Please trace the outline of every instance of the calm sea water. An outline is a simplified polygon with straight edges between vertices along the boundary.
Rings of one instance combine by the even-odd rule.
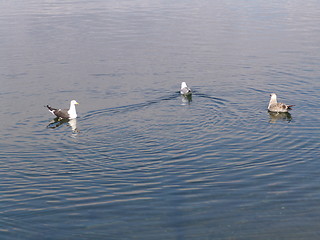
[[[320,1],[314,0],[305,2],[296,0],[264,1],[232,0],[164,1],[128,0],[56,1],[17,0],[0,2],[0,83],[1,118],[0,167],[0,239],[244,239],[318,239],[320,235],[320,162],[319,153],[320,29]],[[54,107],[67,107],[72,99],[79,101],[77,121],[54,123],[52,115],[42,106],[49,104]],[[277,93],[280,101],[295,105],[290,115],[271,115],[266,111],[271,91]],[[186,81],[194,92],[190,102],[178,95],[181,81]]]

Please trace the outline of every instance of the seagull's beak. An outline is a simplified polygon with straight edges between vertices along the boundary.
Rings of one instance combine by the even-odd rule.
[[[79,104],[77,101],[75,104]]]

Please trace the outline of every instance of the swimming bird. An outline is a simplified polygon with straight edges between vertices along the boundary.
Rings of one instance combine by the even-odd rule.
[[[46,106],[52,114],[56,116],[61,119],[73,119],[77,118],[77,115],[75,105],[78,104],[79,104],[76,100],[72,100],[70,103],[70,108],[68,109],[59,109],[53,108],[48,105]]]
[[[187,86],[186,82],[182,82],[181,84],[181,88],[180,93],[183,95],[188,95],[192,94],[192,93],[191,89]]]
[[[271,97],[268,107],[268,111],[273,112],[281,113],[286,112],[287,112],[292,109],[290,108],[295,105],[287,105],[283,103],[278,103],[277,100],[277,95],[274,93],[273,93],[270,95]]]

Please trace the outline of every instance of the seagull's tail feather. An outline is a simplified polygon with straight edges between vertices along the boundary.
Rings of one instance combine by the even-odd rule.
[[[50,107],[52,106],[47,105],[46,107],[48,108],[50,112],[52,112],[56,110],[57,110],[57,109]]]
[[[296,105],[289,105],[286,107],[290,110],[292,110],[292,107]]]

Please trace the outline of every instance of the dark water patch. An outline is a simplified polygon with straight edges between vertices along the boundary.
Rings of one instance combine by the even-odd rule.
[[[143,108],[148,107],[155,104],[159,103],[163,101],[168,101],[176,98],[180,95],[177,93],[174,94],[162,97],[158,99],[152,100],[147,101],[142,103],[132,104],[124,106],[117,107],[104,109],[91,111],[86,114],[86,115],[82,117],[85,120],[87,120],[100,115],[105,116],[103,115],[108,115],[116,113],[125,113],[127,112],[139,110]]]
[[[90,74],[93,76],[98,78],[109,77],[122,77],[120,76],[124,74],[116,73],[96,73],[94,74]]]
[[[229,101],[226,101],[228,100],[222,98],[210,96],[211,95],[206,94],[196,91],[194,91],[194,95],[202,98],[208,99],[215,103],[220,104],[224,105],[223,104]]]

